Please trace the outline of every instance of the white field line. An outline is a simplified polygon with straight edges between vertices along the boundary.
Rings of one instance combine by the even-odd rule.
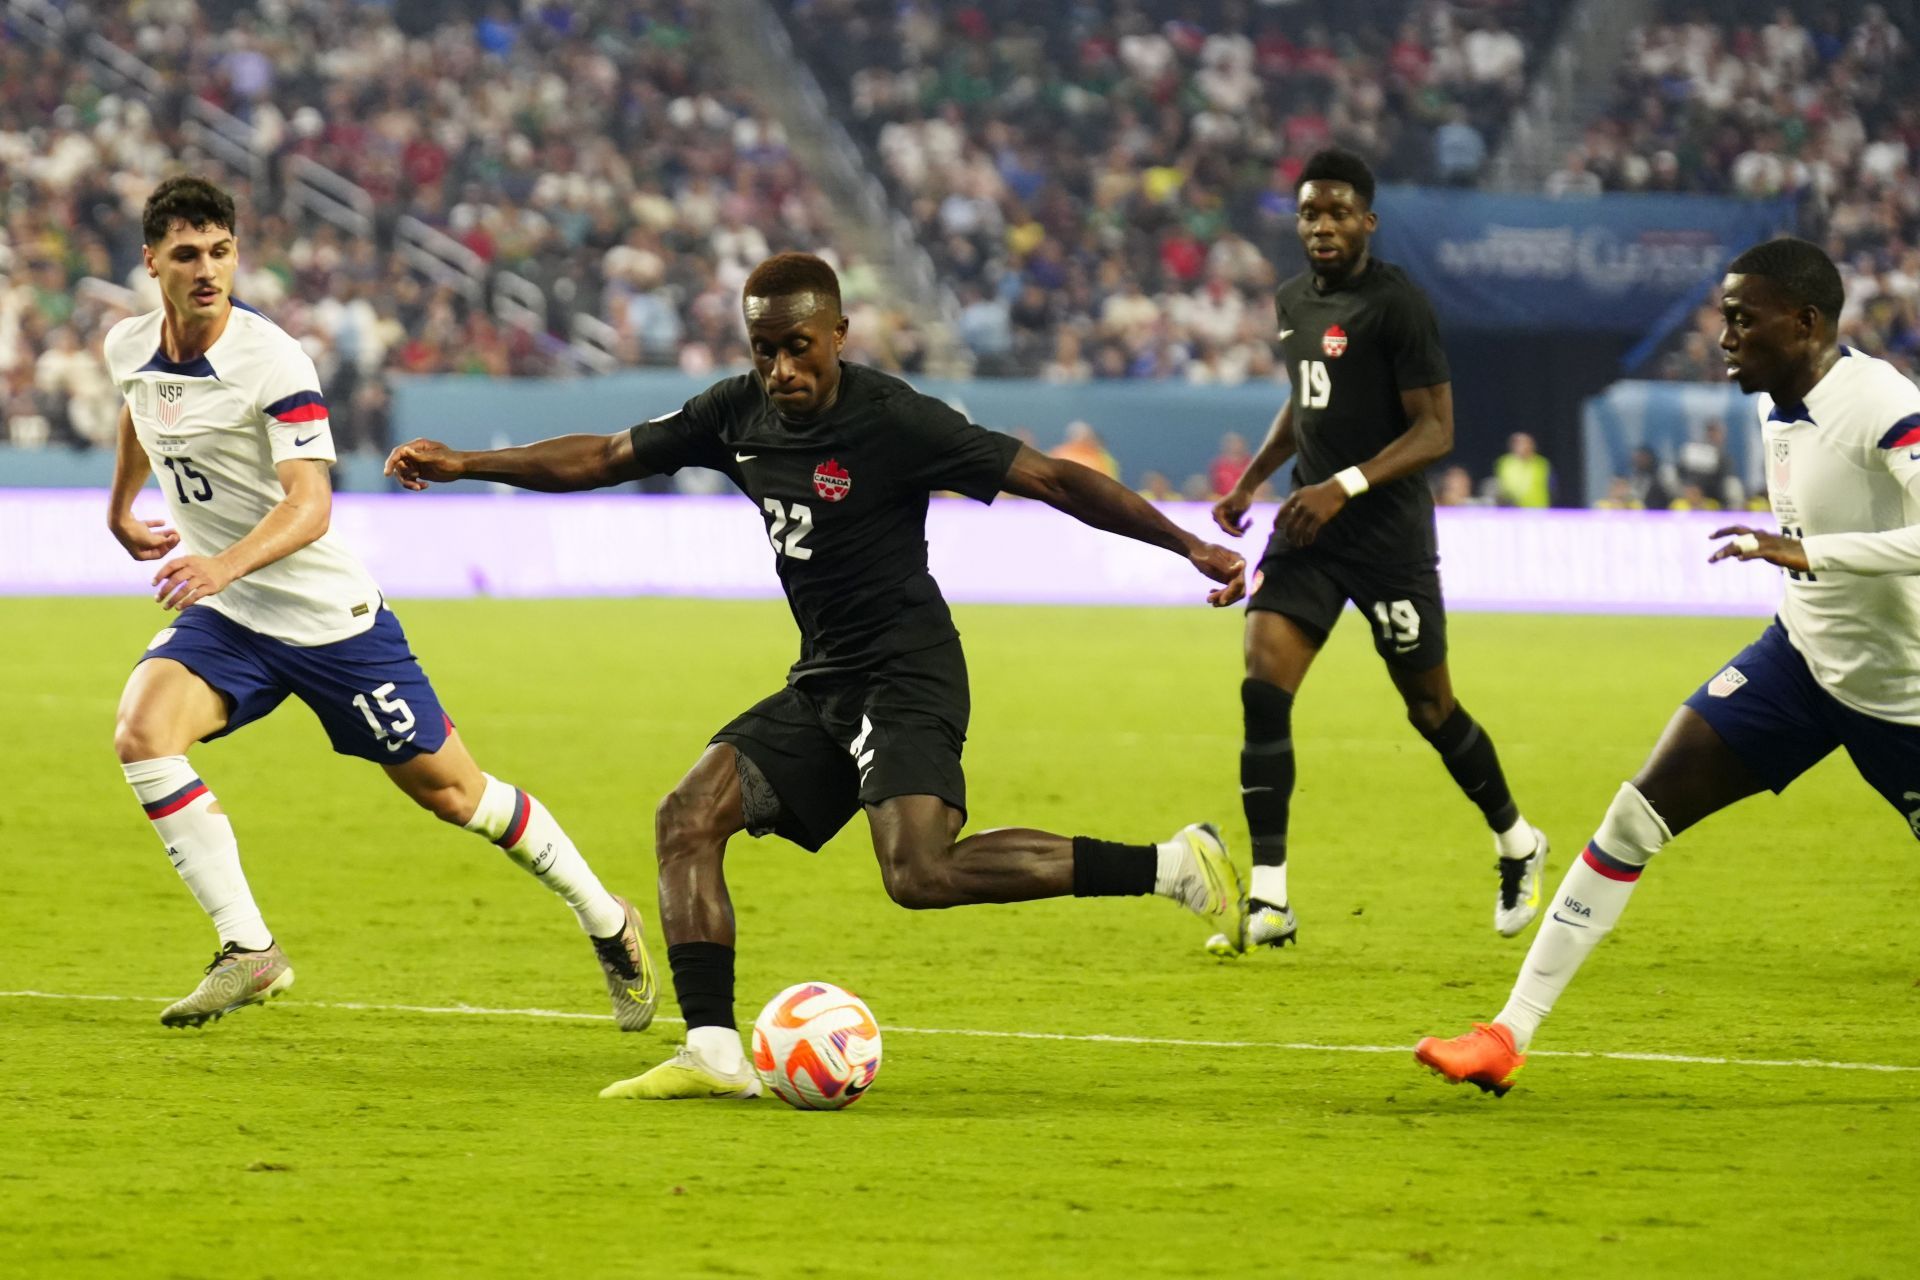
[[[1218,1040],[945,1028],[927,1028],[882,1024],[884,1033],[1177,1048],[1195,1048],[1310,1053],[1410,1054],[1412,1046],[1322,1044],[1309,1042]],[[1920,1073],[1920,1065],[1851,1062],[1816,1059],[1756,1059],[1714,1056],[1634,1052],[1545,1050],[1529,1052],[1529,1058],[1588,1059],[1669,1064],[1899,1073]],[[296,1007],[432,1015],[586,1021],[610,1021],[610,1015],[534,1008],[495,1008],[465,1005],[431,1006],[362,1002],[301,1001]],[[174,997],[63,993],[17,990],[0,992],[0,999],[34,999],[73,1001],[167,1003]],[[681,1019],[662,1016],[655,1021],[677,1024]]]

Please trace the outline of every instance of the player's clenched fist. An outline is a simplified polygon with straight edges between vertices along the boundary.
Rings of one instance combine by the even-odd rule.
[[[463,475],[462,454],[437,441],[418,438],[394,448],[384,466],[384,474],[397,479],[403,487],[412,490],[423,490],[432,482],[447,482],[459,479]]]

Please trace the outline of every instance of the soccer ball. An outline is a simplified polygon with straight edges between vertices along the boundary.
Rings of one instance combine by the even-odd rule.
[[[755,1021],[753,1035],[753,1066],[765,1087],[788,1104],[801,1109],[821,1110],[842,1109],[860,1098],[871,1085],[882,1061],[881,1033],[867,1005],[856,996],[830,983],[806,982],[791,986],[772,998]]]

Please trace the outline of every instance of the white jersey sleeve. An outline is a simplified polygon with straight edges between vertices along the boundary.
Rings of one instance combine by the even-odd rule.
[[[1899,377],[1896,384],[1877,388],[1869,422],[1890,421],[1867,455],[1870,467],[1885,469],[1904,495],[1903,526],[1878,532],[1833,533],[1808,536],[1803,543],[1811,569],[1871,576],[1920,573],[1920,388]]]
[[[287,342],[264,373],[254,393],[266,427],[271,460],[275,465],[298,458],[334,462],[337,458],[331,435],[329,413],[313,360],[296,343]]]

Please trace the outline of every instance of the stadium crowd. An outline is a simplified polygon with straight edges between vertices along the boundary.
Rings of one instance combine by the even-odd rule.
[[[736,297],[748,269],[770,251],[832,249],[825,197],[794,160],[779,122],[713,72],[705,7],[668,0],[615,0],[595,6],[590,27],[577,4],[540,3],[517,18],[503,5],[474,22],[452,5],[393,6],[326,0],[239,5],[155,1],[99,7],[98,32],[159,72],[167,88],[152,101],[130,95],[74,41],[58,56],[8,30],[0,48],[0,174],[7,200],[0,241],[0,409],[7,439],[96,445],[110,439],[118,405],[98,355],[104,330],[127,311],[158,305],[139,258],[138,208],[147,190],[193,150],[183,132],[185,92],[200,95],[246,123],[266,159],[261,179],[221,172],[241,197],[244,272],[235,291],[298,335],[320,363],[344,445],[373,448],[383,440],[386,371],[512,375],[561,371],[575,312],[605,321],[621,364],[668,363],[696,372],[745,362]],[[505,323],[459,288],[425,281],[396,254],[395,227],[405,216],[442,230],[479,258],[481,278],[505,268],[540,285],[548,303],[544,327]],[[918,367],[925,341],[867,265],[840,257],[853,326],[852,357],[898,370]],[[294,209],[286,200],[294,158],[315,160],[363,188],[375,203],[371,236]]]
[[[1700,192],[1797,201],[1801,231],[1821,240],[1844,273],[1848,296],[1842,339],[1880,354],[1913,375],[1920,372],[1920,183],[1911,164],[1920,145],[1920,87],[1913,80],[1915,50],[1901,29],[1913,30],[1920,5],[1898,4],[1899,22],[1884,4],[1851,5],[1852,19],[1830,0],[1807,0],[1763,6],[1732,0],[1683,0],[1665,7],[1664,20],[1635,32],[1618,75],[1614,105],[1552,180],[1560,189]],[[1655,356],[1649,371],[1674,380],[1719,380],[1718,311],[1709,303]]]
[[[1275,264],[1296,264],[1292,183],[1308,155],[1331,142],[1361,151],[1385,180],[1473,183],[1525,86],[1530,51],[1551,35],[1559,7],[1536,0],[1430,0],[1274,6],[1235,0],[1139,0],[1042,6],[999,0],[943,5],[915,0],[783,0],[793,34],[963,301],[962,333],[986,373],[1039,375],[1055,380],[1179,377],[1208,384],[1278,377],[1269,343]]]

